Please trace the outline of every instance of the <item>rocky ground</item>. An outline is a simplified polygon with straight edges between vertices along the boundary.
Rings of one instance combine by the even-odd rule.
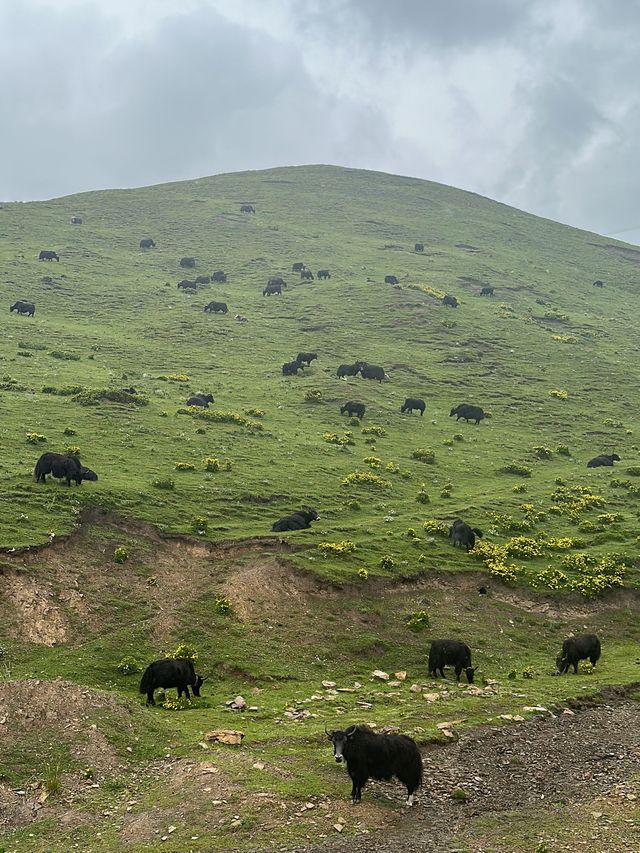
[[[637,703],[624,701],[573,711],[567,710],[556,716],[545,714],[535,721],[522,725],[488,728],[463,735],[455,744],[427,749],[424,754],[425,783],[420,797],[410,812],[394,815],[383,832],[352,838],[332,837],[323,844],[296,848],[295,853],[425,853],[450,853],[469,850],[477,853],[516,848],[487,846],[475,824],[485,815],[503,816],[507,828],[510,813],[517,811],[549,813],[555,809],[585,810],[585,818],[595,826],[589,831],[593,844],[590,848],[576,842],[548,848],[553,850],[630,851],[640,849],[640,823],[629,818],[626,836],[617,847],[615,840],[599,841],[598,820],[607,821],[606,811],[590,811],[590,804],[603,798],[605,803],[634,806],[640,794],[640,708]],[[364,798],[388,794],[397,799],[399,787],[370,782]],[[351,789],[345,777],[345,799]],[[534,851],[537,845],[534,841],[527,849]],[[359,807],[345,806],[345,811]]]

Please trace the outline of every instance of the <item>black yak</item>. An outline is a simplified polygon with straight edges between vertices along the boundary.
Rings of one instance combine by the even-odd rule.
[[[190,290],[197,290],[197,286],[195,281],[187,280],[183,280],[177,284],[177,289]]]
[[[398,278],[394,275],[386,275],[384,281],[385,283],[394,285],[399,283],[398,282]]]
[[[449,536],[452,540],[453,546],[465,547],[468,553],[475,545],[475,541],[476,535],[482,539],[483,533],[479,528],[472,528],[466,523],[460,519],[455,519],[449,529]]]
[[[10,306],[10,312],[15,311],[19,314],[25,314],[29,316],[33,317],[35,313],[35,306],[33,303],[22,301],[18,301]]]
[[[456,678],[459,682],[462,671],[464,670],[468,683],[473,683],[475,669],[471,665],[471,653],[469,647],[464,643],[454,640],[441,639],[432,641],[429,652],[428,671],[431,677],[437,678],[439,673],[445,679],[444,667],[448,665],[454,666]]]
[[[241,213],[250,213],[255,214],[256,212],[255,208],[253,205],[249,204],[242,204],[240,208]]]
[[[142,249],[148,249],[157,247],[154,240],[150,238],[145,238],[140,241],[139,246]]]
[[[300,276],[301,280],[314,280],[314,276],[311,270],[305,269],[304,269],[300,271]]]
[[[190,397],[185,404],[188,406],[195,406],[203,408],[208,408],[209,404],[214,402],[214,398],[212,394],[204,394],[200,393]]]
[[[179,262],[179,266],[183,268],[193,268],[196,266],[196,262],[195,258],[191,257],[182,257]]]
[[[82,218],[77,216],[73,216],[70,220],[70,223],[74,225],[81,225],[83,222]]]
[[[593,282],[593,286],[596,287],[600,288],[604,287],[604,282],[601,280],[597,280]]]
[[[361,363],[357,362],[352,365],[348,364],[341,364],[337,369],[337,377],[342,378],[346,376],[352,376],[356,375],[360,370]]]
[[[66,479],[69,488],[73,479],[79,487],[83,479],[82,468],[79,458],[75,455],[71,454],[61,454],[48,452],[41,455],[36,464],[34,471],[36,482],[46,483],[46,475],[49,474],[57,478]]]
[[[342,414],[347,413],[349,417],[357,416],[361,420],[364,416],[366,408],[364,403],[352,401],[348,401],[341,407],[340,412]]]
[[[611,454],[603,454],[593,458],[587,463],[587,468],[606,467],[613,467],[614,461],[620,461],[619,455],[615,453]]]
[[[456,297],[449,295],[445,295],[442,300],[442,304],[446,306],[451,306],[449,307],[457,308],[459,303]]]
[[[385,379],[385,372],[383,367],[375,365],[370,365],[366,363],[361,363],[359,368],[362,378],[367,379],[374,379],[381,382]]]
[[[213,313],[221,313],[225,314],[228,313],[228,307],[226,303],[217,301],[213,301],[204,306],[204,312]]]
[[[195,284],[200,284],[207,285],[211,283],[211,276],[207,275],[199,275],[195,280]]]
[[[355,804],[361,801],[362,790],[369,779],[389,780],[394,776],[407,787],[407,805],[412,806],[415,793],[422,783],[423,766],[420,752],[414,740],[403,734],[377,734],[365,725],[353,725],[344,730],[325,731],[333,746],[333,753],[337,763],[346,762],[348,773],[352,781],[351,800]]]
[[[456,407],[452,408],[450,412],[450,417],[455,415],[457,421],[463,418],[468,422],[473,419],[477,425],[483,419],[487,417],[482,408],[480,407],[467,404],[461,404]]]
[[[313,509],[307,507],[282,518],[272,524],[272,531],[277,532],[291,531],[305,529],[310,527],[311,522],[319,519],[318,513]]]
[[[415,252],[422,253],[424,250],[424,244],[422,243],[415,243],[414,248]]]
[[[304,369],[304,365],[303,365],[297,360],[290,362],[282,364],[282,374],[285,376],[297,375],[298,371]]]
[[[295,272],[300,272],[304,270],[306,265],[302,262],[296,262],[292,264],[292,271]]]
[[[217,270],[212,273],[211,278],[212,281],[218,283],[227,283],[227,275],[225,271],[221,270]]]
[[[145,670],[140,683],[139,692],[147,695],[147,705],[156,705],[153,696],[155,690],[159,688],[177,688],[179,700],[184,691],[187,701],[191,700],[188,687],[192,686],[194,696],[199,697],[204,678],[196,674],[193,661],[188,659],[179,658],[177,659],[163,659],[152,662]]]
[[[309,366],[313,360],[317,360],[318,356],[317,353],[311,352],[299,352],[295,360],[301,363],[304,362]]]
[[[325,279],[330,279],[331,277],[330,271],[326,269],[321,269],[323,270],[318,270],[317,274],[317,278],[320,279],[327,280]]]
[[[481,297],[482,296],[493,296],[494,294],[494,287],[490,286],[483,286],[480,292]]]
[[[45,260],[49,261],[54,260],[59,262],[59,258],[58,254],[54,251],[48,250],[42,250],[39,254],[39,260]]]
[[[275,284],[270,281],[263,290],[263,296],[269,295],[269,296],[277,294],[278,295],[282,295],[282,284]]]
[[[419,410],[422,417],[426,408],[424,400],[417,398],[406,398],[404,403],[401,407],[401,413],[409,412],[410,415],[414,409]]]
[[[601,644],[599,638],[594,634],[582,634],[564,640],[561,653],[556,660],[557,670],[559,674],[565,674],[572,665],[574,669],[574,674],[577,674],[579,660],[588,659],[594,667],[601,656]]]

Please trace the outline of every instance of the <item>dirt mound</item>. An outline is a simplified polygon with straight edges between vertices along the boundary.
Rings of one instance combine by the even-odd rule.
[[[0,682],[0,768],[4,763],[3,756],[19,750],[24,753],[23,773],[32,780],[22,789],[11,790],[6,783],[0,797],[0,827],[18,826],[34,818],[47,798],[42,782],[43,775],[49,766],[55,766],[61,753],[66,754],[81,768],[91,768],[91,778],[99,778],[116,773],[126,768],[96,723],[101,714],[108,713],[120,728],[130,727],[129,714],[111,694],[82,687],[62,679],[51,681],[31,680]],[[79,768],[78,773],[65,775],[63,786],[67,795],[86,783]]]
[[[64,643],[68,638],[68,619],[55,600],[55,594],[49,584],[38,584],[33,576],[17,574],[0,578],[0,589],[13,614],[12,634],[24,641],[50,646]]]

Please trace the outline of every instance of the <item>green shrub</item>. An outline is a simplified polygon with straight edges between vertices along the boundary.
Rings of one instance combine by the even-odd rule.
[[[535,677],[536,673],[532,666],[526,666],[522,671],[522,677],[525,679],[532,679]]]
[[[121,674],[126,675],[136,674],[141,671],[142,668],[139,662],[132,656],[125,656],[120,660],[116,666],[116,668]]]
[[[435,453],[433,450],[425,448],[418,448],[412,452],[412,457],[424,463],[429,464],[435,464]]]
[[[195,471],[196,469],[195,464],[187,462],[175,462],[174,469],[178,471]]]
[[[320,543],[317,547],[324,557],[330,555],[341,556],[351,553],[357,549],[355,543],[349,540],[345,540],[336,543],[328,542]]]
[[[409,630],[414,633],[418,633],[422,632],[430,627],[430,621],[428,613],[424,609],[410,614],[405,623]]]
[[[566,390],[553,389],[548,392],[549,397],[560,399],[563,400],[567,400],[569,395]]]
[[[357,511],[361,509],[361,505],[359,501],[355,499],[350,500],[346,502],[346,507],[351,510],[353,511]]]
[[[195,663],[198,659],[198,653],[194,646],[188,643],[183,642],[178,645],[174,651],[165,653],[165,658],[170,659],[187,659],[192,661]]]
[[[552,590],[558,590],[566,588],[568,581],[568,576],[563,572],[551,566],[540,571],[529,578],[529,582],[534,589],[546,588]]]
[[[207,457],[203,459],[203,464],[205,471],[210,472],[216,472],[220,470],[220,462],[218,458],[212,457]]]
[[[233,611],[233,606],[231,600],[223,596],[219,595],[214,598],[214,608],[216,612],[222,615],[230,615]]]
[[[369,576],[368,570],[365,568],[360,568],[357,573],[360,578],[364,580],[367,580]]]
[[[77,434],[76,430],[70,427],[66,427],[63,432],[64,435],[69,437],[74,436]]]
[[[380,566],[383,570],[387,571],[391,571],[396,567],[396,563],[394,558],[390,555],[384,555],[380,561]]]
[[[129,554],[128,549],[123,546],[119,546],[114,549],[114,561],[119,564],[124,564],[128,560]]]
[[[631,466],[625,469],[625,473],[626,473],[631,476],[640,476],[640,466]]]
[[[524,484],[519,484],[521,483],[514,485],[512,488],[512,492],[517,493],[523,493],[527,492],[527,486]]]
[[[261,418],[265,416],[266,412],[260,408],[251,407],[243,410],[244,414],[251,417]]]
[[[498,469],[498,473],[511,474],[528,478],[532,476],[532,468],[513,462]]]
[[[566,457],[570,457],[571,453],[569,447],[565,444],[558,444],[556,450],[558,454]]]
[[[60,360],[75,361],[80,361],[80,355],[74,353],[62,351],[50,351],[49,354],[52,357]]]
[[[331,444],[335,444],[344,448],[345,446],[355,445],[355,441],[353,437],[353,433],[351,431],[347,431],[341,435],[328,432],[324,433],[322,437],[324,441]]]
[[[449,525],[442,521],[432,519],[424,520],[423,527],[426,533],[436,535],[449,536]]]
[[[49,762],[44,766],[43,779],[43,787],[49,795],[54,795],[59,793],[62,789],[62,768],[58,762],[54,763]]]
[[[463,434],[454,434],[453,436],[453,440],[456,442],[462,442],[464,441],[464,437]]]
[[[387,490],[392,488],[392,483],[371,472],[365,471],[366,472],[357,471],[349,474],[342,480],[341,485],[346,486],[363,486],[378,490]]]
[[[75,393],[74,401],[84,406],[91,406],[98,405],[102,402],[111,402],[140,407],[148,405],[148,400],[145,396],[138,394],[131,394],[122,390],[101,389],[93,390],[86,389]]]
[[[245,427],[253,431],[264,431],[264,425],[259,422],[250,420],[246,417],[236,412],[205,409],[198,406],[191,406],[187,408],[180,408],[176,411],[178,415],[190,415],[197,419],[215,423],[222,423]]]
[[[533,451],[534,454],[538,459],[545,460],[551,459],[553,455],[553,451],[549,448],[544,446],[534,446]]]
[[[65,445],[64,452],[69,455],[80,456],[80,447],[76,445]]]
[[[151,486],[158,489],[167,490],[175,490],[175,481],[170,478],[154,478],[151,482]]]
[[[370,425],[362,429],[362,435],[370,435],[380,437],[386,437],[387,433],[384,427],[377,425]]]
[[[194,534],[199,535],[206,535],[208,531],[208,527],[209,523],[207,518],[199,516],[193,519],[191,523],[191,530]]]
[[[381,459],[375,456],[370,456],[363,459],[363,463],[368,465],[370,468],[375,469],[379,468],[381,464]]]
[[[320,389],[312,388],[314,389],[307,389],[304,394],[304,402],[310,402],[316,403],[322,401],[322,393]]]
[[[31,444],[35,444],[42,443],[48,441],[45,435],[34,432],[26,433],[26,438],[27,442]]]
[[[515,556],[526,559],[534,559],[542,555],[543,551],[538,541],[532,538],[523,536],[519,536],[511,539],[504,546],[509,556]]]

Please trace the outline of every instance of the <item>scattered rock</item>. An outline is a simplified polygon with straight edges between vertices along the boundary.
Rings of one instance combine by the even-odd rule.
[[[407,676],[407,675],[406,671],[399,671],[394,673],[394,677],[399,681],[405,681]]]
[[[374,670],[371,674],[372,678],[375,678],[381,680],[388,681],[390,677],[389,674],[381,670]]]
[[[235,745],[241,744],[245,735],[244,732],[233,730],[214,730],[205,734],[205,741],[211,741],[224,744]]]

